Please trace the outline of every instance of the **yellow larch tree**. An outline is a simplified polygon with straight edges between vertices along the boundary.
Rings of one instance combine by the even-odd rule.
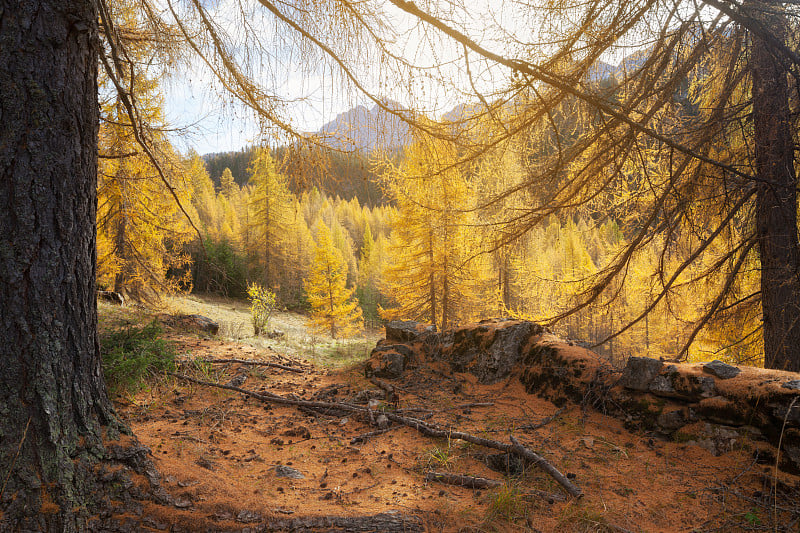
[[[334,338],[344,338],[352,336],[363,328],[362,310],[353,296],[354,291],[346,287],[347,273],[347,266],[333,242],[330,230],[321,220],[318,227],[314,261],[310,275],[304,284],[311,309],[310,327],[318,333],[327,333]]]
[[[180,210],[180,206],[189,204],[190,187],[182,179],[181,162],[164,133],[163,101],[158,88],[157,73],[143,68],[124,82],[137,88],[137,107],[140,121],[149,125],[147,130],[138,125],[139,135],[147,137],[152,157],[144,153],[136,140],[130,116],[117,93],[101,102],[101,120],[98,141],[99,156],[97,189],[98,281],[101,286],[107,286],[136,300],[157,298],[159,293],[185,288],[189,280],[189,256],[183,252],[183,246],[191,237],[185,217]],[[123,7],[120,11],[118,25],[132,36],[142,31],[134,14]],[[131,61],[147,65],[152,52],[145,44],[130,48]],[[101,77],[100,88],[109,86],[108,78]],[[183,273],[175,276],[167,273]]]
[[[387,177],[398,206],[398,214],[393,226],[390,253],[392,260],[385,272],[386,291],[397,306],[382,311],[384,318],[402,318],[428,321],[442,330],[458,322],[475,318],[476,312],[485,305],[481,303],[489,291],[487,256],[479,253],[474,215],[467,210],[473,203],[473,194],[462,169],[453,165],[458,159],[454,144],[420,133],[417,139],[405,150],[404,159],[398,167],[390,169]]]
[[[259,251],[255,254],[263,259],[262,281],[266,288],[277,289],[276,271],[285,254],[285,239],[290,218],[291,196],[285,176],[278,172],[274,159],[267,148],[259,148],[256,152],[249,169],[251,186],[249,223],[254,230],[255,236],[254,242],[248,244]]]

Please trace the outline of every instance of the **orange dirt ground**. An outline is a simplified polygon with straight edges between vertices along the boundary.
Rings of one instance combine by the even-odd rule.
[[[150,447],[164,487],[177,499],[169,518],[155,505],[145,510],[191,528],[216,523],[220,529],[253,526],[272,519],[313,516],[365,516],[392,510],[421,517],[427,531],[727,531],[761,529],[798,531],[798,477],[780,473],[775,483],[773,466],[754,462],[755,442],[741,442],[739,449],[716,458],[700,446],[656,440],[645,433],[629,433],[619,420],[572,405],[536,431],[517,428],[539,422],[558,411],[551,403],[525,393],[516,376],[493,386],[479,385],[471,374],[448,375],[435,365],[426,365],[394,383],[400,391],[399,409],[427,421],[507,443],[510,433],[575,481],[586,493],[582,499],[549,502],[534,491],[567,495],[549,476],[534,468],[513,479],[488,469],[481,457],[497,452],[459,441],[429,439],[403,426],[355,445],[350,438],[376,429],[357,416],[338,418],[304,413],[293,407],[269,404],[232,392],[193,384],[169,377],[135,396],[115,399],[118,410],[142,443]],[[308,370],[301,374],[268,367],[248,366],[242,389],[309,398],[326,386],[342,385],[333,401],[349,400],[358,392],[375,387],[363,377],[362,367],[336,371],[321,370],[299,361]],[[224,341],[174,334],[180,352],[196,358],[241,358],[286,363],[288,358],[270,351]],[[432,470],[472,475],[503,481],[501,488],[482,490],[425,482],[425,473]],[[184,367],[180,370],[202,380],[225,383],[241,369],[236,363]],[[277,478],[274,467],[282,464],[301,471],[305,479]],[[459,405],[490,402],[492,406],[464,408]],[[769,496],[777,486],[777,504]]]

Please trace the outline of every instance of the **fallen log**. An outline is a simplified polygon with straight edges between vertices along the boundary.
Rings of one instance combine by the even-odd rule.
[[[195,362],[209,364],[235,364],[272,367],[297,373],[304,373],[305,369],[271,362],[256,360],[246,360],[233,358],[217,359],[192,359],[188,358],[179,360],[180,363],[189,362]]]
[[[384,415],[390,420],[415,429],[423,435],[436,438],[458,439],[485,447],[519,455],[551,476],[572,496],[578,498],[582,497],[583,493],[579,487],[574,484],[543,458],[523,445],[510,435],[511,444],[489,439],[450,429],[438,429],[420,420],[401,416],[389,411],[383,411]],[[361,412],[368,415],[369,408],[345,403],[313,401],[287,398],[271,393],[257,393],[234,386],[218,384],[199,380],[192,377],[174,373],[167,373],[175,377],[198,384],[238,392],[268,402],[317,409],[338,409],[348,412]]]
[[[502,485],[503,483],[499,481],[485,478],[441,472],[428,472],[425,476],[425,481],[429,482],[432,481],[475,489],[483,489],[494,488]]]
[[[404,515],[397,511],[390,511],[370,516],[361,516],[347,517],[327,516],[270,520],[260,525],[256,530],[261,531],[312,531],[316,530],[358,532],[416,532],[424,530],[421,518],[414,516]]]

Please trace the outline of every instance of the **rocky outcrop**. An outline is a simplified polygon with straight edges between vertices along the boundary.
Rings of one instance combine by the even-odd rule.
[[[390,321],[385,325],[386,337],[386,341],[408,342],[412,342],[425,335],[435,332],[435,327],[430,325],[422,324],[415,321]]]
[[[163,324],[170,327],[177,328],[187,331],[192,331],[200,333],[205,333],[216,336],[219,330],[219,325],[216,321],[204,316],[195,314],[189,315],[180,315],[160,314],[157,318]]]
[[[371,357],[365,368],[365,374],[368,378],[372,376],[391,379],[396,379],[402,376],[406,369],[415,360],[414,352],[408,345],[401,344],[378,345],[372,352]]]
[[[367,374],[397,378],[409,367],[424,359],[447,363],[453,372],[471,372],[483,383],[493,383],[516,373],[528,392],[546,398],[559,407],[570,401],[593,407],[623,419],[629,428],[647,431],[659,437],[695,443],[716,454],[761,441],[780,446],[781,468],[800,473],[800,374],[733,365],[717,361],[706,363],[670,363],[643,357],[630,357],[623,369],[616,369],[600,355],[552,335],[539,325],[524,321],[501,319],[485,321],[440,333],[427,326],[413,322],[396,322],[387,327],[387,339],[380,342],[367,365]]]

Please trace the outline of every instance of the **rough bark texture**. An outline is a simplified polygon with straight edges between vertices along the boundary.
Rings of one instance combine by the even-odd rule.
[[[96,331],[95,270],[96,153],[98,120],[96,77],[97,58],[91,41],[97,38],[96,15],[92,2],[85,0],[0,0],[0,219],[0,445],[0,530],[72,531],[85,529],[93,477],[92,462],[103,454],[101,430],[114,417],[102,376]]]
[[[788,89],[788,61],[770,40],[785,42],[786,28],[785,14],[765,14],[766,3],[751,1],[748,7],[769,31],[771,35],[752,34],[753,119],[755,143],[756,175],[759,181],[757,195],[757,232],[761,264],[761,291],[763,314],[765,367],[800,372],[800,246],[797,233],[797,179],[794,168],[792,136]],[[770,2],[768,10],[781,9]]]

